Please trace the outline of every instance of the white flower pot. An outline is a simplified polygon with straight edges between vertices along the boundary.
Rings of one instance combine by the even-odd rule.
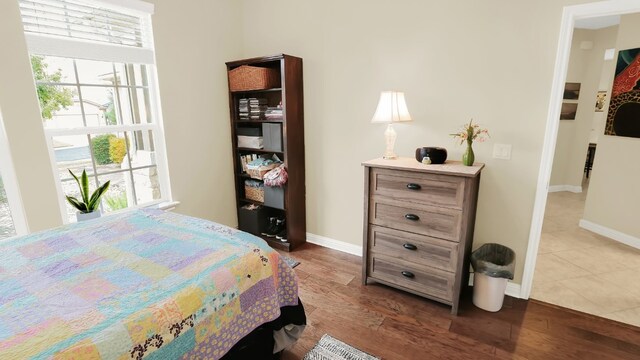
[[[95,219],[101,217],[101,212],[98,210],[88,213],[76,212],[76,217],[78,222],[90,220]]]

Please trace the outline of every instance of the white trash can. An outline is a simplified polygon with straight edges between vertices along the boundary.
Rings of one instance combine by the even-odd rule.
[[[513,279],[515,266],[515,254],[512,249],[502,245],[493,243],[489,243],[483,245],[471,254],[471,264],[474,269],[473,301],[474,305],[484,310],[492,312],[497,312],[502,308],[506,287],[509,279]]]
[[[508,279],[491,277],[481,273],[474,273],[473,290],[473,304],[481,309],[492,312],[497,312],[502,308],[505,292],[508,281]]]

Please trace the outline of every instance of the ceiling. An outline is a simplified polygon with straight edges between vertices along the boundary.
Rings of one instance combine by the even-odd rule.
[[[577,20],[575,24],[575,28],[584,29],[589,29],[594,30],[608,27],[620,24],[620,15],[611,15],[613,16],[594,17],[596,18],[581,19]]]

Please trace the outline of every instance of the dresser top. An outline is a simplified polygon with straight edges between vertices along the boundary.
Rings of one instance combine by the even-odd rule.
[[[480,172],[485,165],[481,163],[476,163],[472,166],[465,166],[459,161],[454,161],[448,160],[443,164],[431,164],[427,165],[420,163],[413,158],[399,157],[399,158],[390,160],[379,158],[363,162],[362,165],[368,167],[395,169],[439,174],[472,177],[478,176]]]

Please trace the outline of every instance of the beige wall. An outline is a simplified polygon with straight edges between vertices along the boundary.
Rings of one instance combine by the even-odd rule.
[[[232,225],[236,223],[235,215],[224,60],[284,52],[304,57],[307,172],[307,198],[308,230],[312,233],[359,245],[362,239],[362,161],[382,155],[384,126],[369,124],[381,89],[405,90],[414,123],[395,127],[398,133],[397,153],[410,157],[417,146],[436,145],[448,147],[451,159],[459,159],[464,151],[447,135],[473,117],[491,130],[491,141],[475,146],[477,160],[488,165],[482,176],[474,247],[487,242],[500,242],[515,249],[518,261],[515,282],[520,282],[527,244],[552,79],[562,6],[587,1],[579,0],[520,2],[501,0],[441,2],[414,0],[390,1],[336,1],[255,0],[185,1],[157,0],[154,21],[157,60],[173,196],[182,203],[176,210]],[[0,6],[0,36],[3,54],[0,60],[3,81],[0,106],[13,101],[15,109],[4,114],[13,149],[21,150],[13,153],[31,223],[46,227],[60,222],[51,171],[43,140],[18,12],[14,1],[1,1]],[[511,161],[491,159],[492,143],[514,144]],[[24,113],[29,115],[28,130],[19,125]],[[42,187],[27,193],[35,182]],[[8,90],[5,83],[18,84]]]
[[[604,54],[606,49],[615,47],[618,26],[595,30],[575,29],[573,38],[569,65],[566,82],[574,82],[581,83],[581,89],[576,116],[576,120],[564,120],[560,121],[552,171],[550,185],[567,185],[581,188],[584,169],[584,165],[591,133],[594,123],[594,117],[600,117],[602,113],[596,113],[594,109],[596,94],[599,89],[603,72],[608,73],[614,65],[613,61],[604,62]],[[587,41],[593,43],[593,49],[585,50],[580,48],[582,42]]]
[[[357,245],[362,243],[363,160],[379,157],[384,150],[383,136],[384,126],[370,123],[380,91],[390,89],[405,91],[409,109],[415,122],[395,127],[398,135],[396,150],[401,156],[412,156],[415,147],[430,145],[447,147],[450,159],[459,160],[464,149],[447,136],[472,117],[490,129],[491,141],[474,146],[477,161],[488,164],[482,175],[474,247],[487,242],[497,242],[512,247],[517,254],[517,270],[515,282],[520,283],[528,240],[557,43],[563,1],[518,2],[497,0],[441,2],[413,1],[346,1],[245,0],[243,14],[249,21],[244,22],[244,56],[254,56],[284,52],[304,58],[307,197],[307,228],[309,232]],[[491,159],[493,143],[513,144],[512,160]]]
[[[640,227],[638,223],[638,214],[640,214],[640,191],[638,191],[638,179],[640,179],[640,168],[638,164],[637,157],[640,152],[640,139],[634,138],[611,136],[601,136],[597,148],[593,176],[590,181],[589,191],[587,195],[584,219],[605,227],[615,230],[640,239]],[[637,36],[640,32],[640,14],[623,16],[619,29],[616,50],[640,47],[640,40]]]
[[[172,192],[173,199],[182,202],[175,211],[190,215],[210,219],[234,227],[237,223],[235,206],[226,69],[225,62],[238,58],[241,53],[241,38],[238,31],[241,19],[239,2],[232,0],[215,1],[201,0],[182,1],[166,0],[151,0],[156,5],[153,20],[157,64]]]
[[[53,172],[46,145],[40,112],[28,55],[17,1],[0,1],[0,87],[0,108],[2,112],[2,118],[7,136],[16,176],[18,182],[27,223],[31,231],[37,231],[60,225],[62,218],[58,204]]]

